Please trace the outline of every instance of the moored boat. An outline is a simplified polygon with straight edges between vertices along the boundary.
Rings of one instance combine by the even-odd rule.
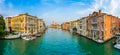
[[[35,35],[36,37],[40,37],[42,35],[40,33],[36,33]]]
[[[19,34],[15,35],[10,34],[8,35],[7,35],[3,38],[8,39],[16,39],[20,37],[20,35]]]
[[[116,44],[114,46],[115,48],[120,49],[120,37],[116,40]]]
[[[114,47],[118,49],[120,49],[120,44],[115,44]]]
[[[27,35],[20,37],[25,40],[32,40],[36,38],[35,36],[31,35]]]

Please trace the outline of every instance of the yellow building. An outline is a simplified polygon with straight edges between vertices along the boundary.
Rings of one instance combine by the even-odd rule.
[[[37,26],[38,24],[37,29],[38,29],[37,32],[42,33],[45,31],[46,27],[45,22],[44,23],[43,19],[38,19],[38,23]]]
[[[70,31],[73,32],[77,33],[78,25],[78,20],[73,20],[75,21],[71,21],[70,24],[71,28],[70,26]]]
[[[6,27],[6,28],[10,27],[8,25],[7,26],[8,22],[12,22],[10,23],[11,25],[10,24],[12,31],[24,33],[36,33],[42,30],[40,30],[41,25],[45,27],[44,24],[44,21],[42,21],[36,17],[34,16],[32,16],[26,13],[27,14],[21,14],[17,16],[11,17],[11,20],[7,20],[9,18],[6,18]],[[43,22],[42,24],[39,23]]]

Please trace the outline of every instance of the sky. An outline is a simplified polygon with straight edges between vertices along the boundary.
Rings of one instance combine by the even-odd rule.
[[[36,16],[39,18],[43,19],[46,23],[48,25],[49,25],[53,22],[52,21],[59,23],[57,24],[61,24],[61,23],[70,21],[80,19],[82,17],[88,16],[90,14],[95,11],[102,10],[102,12],[114,15],[115,16],[116,16],[120,17],[120,9],[119,4],[120,6],[120,0],[0,0],[0,15],[1,13],[4,17],[5,18],[11,16],[15,16],[21,14],[27,13],[31,15]]]

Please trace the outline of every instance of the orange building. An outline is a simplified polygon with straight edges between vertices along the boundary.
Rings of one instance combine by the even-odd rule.
[[[62,29],[67,30],[69,31],[70,29],[70,22],[64,22],[62,25]]]
[[[120,18],[118,21],[119,32],[120,34]]]
[[[111,15],[105,14],[107,13],[102,13],[102,12],[100,9],[99,12],[94,12],[88,16],[88,37],[99,42],[103,42],[115,36],[114,35],[114,34],[119,32],[119,23],[118,25],[119,21],[119,18]]]

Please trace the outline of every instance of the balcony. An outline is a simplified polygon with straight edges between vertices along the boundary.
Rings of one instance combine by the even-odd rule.
[[[91,24],[97,24],[97,22],[91,22]]]
[[[98,25],[97,24],[93,24],[91,30],[99,30]]]
[[[93,19],[89,22],[92,24],[97,24],[98,22],[98,20],[96,18],[95,20]]]

